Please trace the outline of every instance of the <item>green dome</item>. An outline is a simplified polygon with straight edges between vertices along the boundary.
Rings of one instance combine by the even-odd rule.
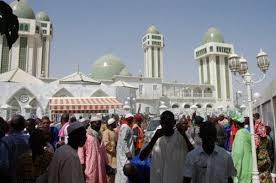
[[[101,57],[95,62],[93,66],[92,71],[91,77],[94,79],[99,80],[111,80],[114,75],[119,75],[128,73],[126,67],[118,57],[111,55],[113,54],[108,54]]]
[[[160,34],[160,33],[157,28],[153,25],[151,25],[148,29],[146,33],[147,35],[148,33],[155,34]]]
[[[44,12],[43,11],[36,14],[36,19],[42,21],[50,21],[50,19],[48,15]]]
[[[121,71],[119,75],[124,76],[131,76],[131,75],[126,67],[122,70]]]
[[[19,18],[31,19],[35,19],[35,15],[32,9],[26,1],[19,1],[15,0],[17,1],[12,2],[10,5],[13,10],[13,13]]]
[[[223,36],[220,31],[213,27],[212,27],[210,28],[209,28],[207,32],[205,34],[203,38],[203,44],[207,43],[212,42],[224,43],[224,39]]]

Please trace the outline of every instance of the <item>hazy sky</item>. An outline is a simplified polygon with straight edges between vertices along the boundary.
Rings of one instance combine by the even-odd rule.
[[[198,64],[193,58],[193,49],[200,45],[204,34],[210,26],[215,26],[223,33],[225,41],[229,43],[233,43],[236,51],[239,54],[243,53],[246,58],[250,63],[250,69],[258,75],[260,73],[256,65],[256,61],[255,57],[261,46],[269,55],[272,63],[268,75],[268,80],[261,85],[266,85],[271,79],[276,69],[276,23],[275,0],[163,0],[80,0],[76,1],[70,0],[27,0],[35,12],[42,10],[47,12],[50,17],[54,27],[54,35],[51,53],[51,77],[62,77],[76,71],[78,63],[82,72],[89,74],[93,64],[97,58],[107,53],[111,53],[121,58],[132,74],[137,75],[139,70],[143,70],[143,51],[141,41],[142,36],[150,25],[154,24],[165,37],[164,59],[165,65],[165,76],[166,80],[176,80],[191,83],[198,83]],[[8,3],[13,1],[7,0]]]

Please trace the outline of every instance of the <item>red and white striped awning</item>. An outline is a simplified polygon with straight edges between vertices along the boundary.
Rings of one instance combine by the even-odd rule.
[[[122,104],[117,100],[113,97],[88,97],[84,98],[72,97],[53,97],[55,98],[50,98],[49,102],[49,106],[52,113],[60,113],[64,112],[75,113],[91,113],[108,111],[109,109],[113,109],[122,108]]]

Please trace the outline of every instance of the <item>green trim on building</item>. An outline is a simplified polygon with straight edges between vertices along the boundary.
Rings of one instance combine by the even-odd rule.
[[[158,78],[162,77],[161,76],[161,64],[160,57],[161,59],[160,52],[160,48],[158,48]]]
[[[206,57],[207,69],[207,84],[210,84],[210,64],[209,57]]]
[[[221,90],[221,80],[220,73],[221,75],[220,70],[220,60],[219,56],[216,56],[216,70],[217,84],[217,96],[218,98],[222,98],[221,93],[222,93]]]
[[[204,84],[204,76],[203,65],[203,61],[204,60],[200,59],[200,66],[201,80],[201,84]]]
[[[154,70],[155,65],[154,64],[154,49],[152,46],[151,50],[152,60],[152,77],[155,77]]]
[[[28,38],[26,37],[20,37],[19,50],[19,62],[18,67],[23,70],[26,71],[27,71],[27,44]]]
[[[227,57],[223,58],[225,59],[225,72],[226,86],[226,95],[227,99],[230,99],[230,88],[229,73],[228,58]]]
[[[46,37],[43,37],[42,50],[42,57],[41,70],[41,74],[43,74],[44,73],[45,75],[45,70],[46,62],[45,64],[46,58],[46,41],[47,41]]]
[[[6,37],[7,36],[3,35],[2,46],[1,64],[0,69],[0,73],[3,73],[8,71],[9,69],[9,49]]]

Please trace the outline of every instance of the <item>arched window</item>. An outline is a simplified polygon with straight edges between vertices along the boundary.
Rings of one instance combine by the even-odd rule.
[[[210,104],[206,104],[206,108],[212,108],[212,105]]]
[[[194,89],[193,92],[193,96],[196,97],[202,97],[202,89],[198,87]]]
[[[179,105],[178,104],[174,104],[173,103],[172,108],[179,108]]]
[[[184,109],[186,109],[190,108],[190,104],[185,104],[184,107]]]
[[[187,87],[183,89],[182,92],[182,96],[185,97],[191,97],[191,89]]]
[[[205,88],[204,91],[204,97],[212,97],[212,89],[210,88]]]
[[[197,107],[200,108],[202,107],[201,104],[196,104]]]

